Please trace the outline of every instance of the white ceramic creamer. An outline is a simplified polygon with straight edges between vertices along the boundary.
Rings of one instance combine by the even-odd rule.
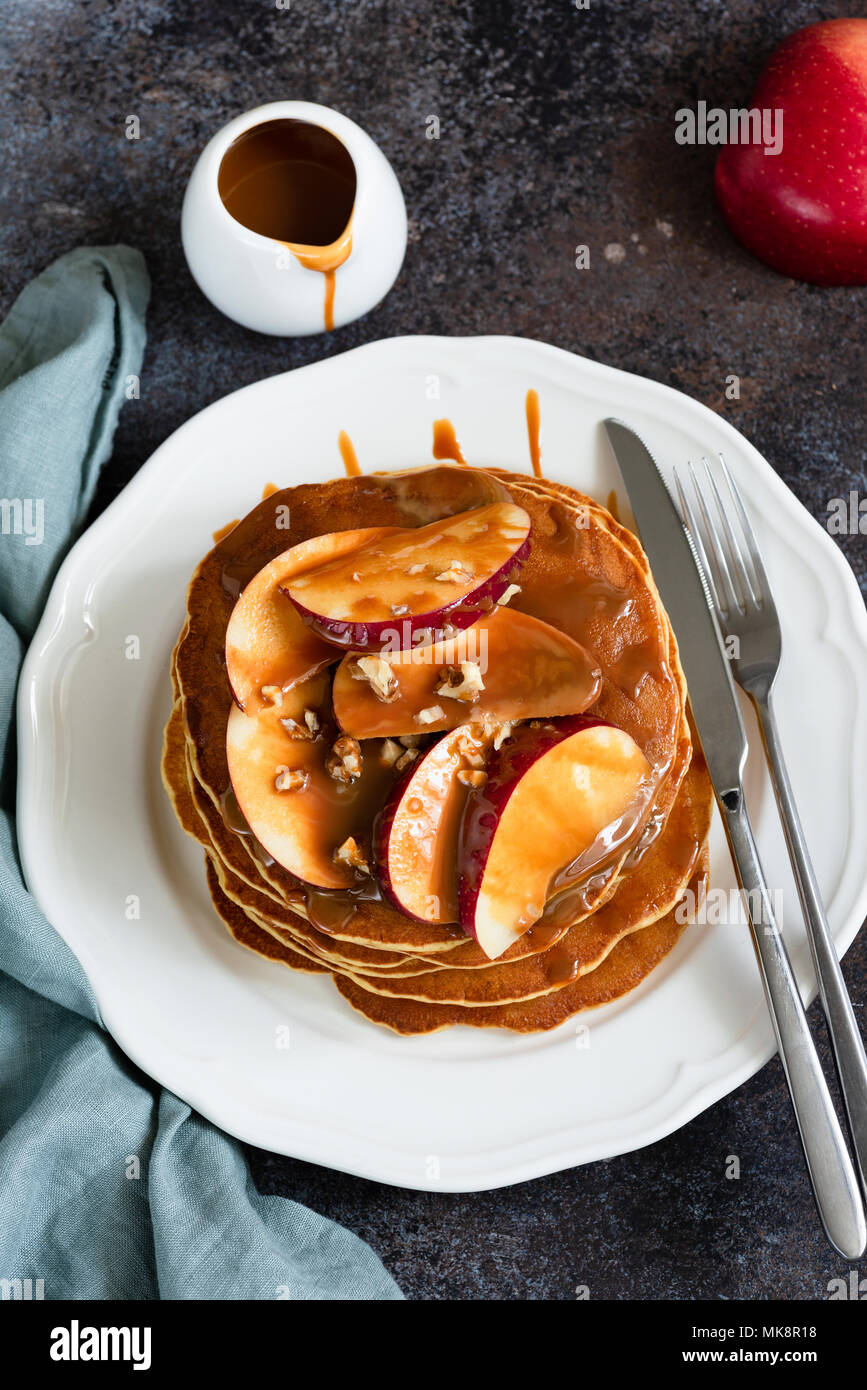
[[[262,333],[287,336],[307,335],[346,325],[381,302],[399,274],[407,241],[406,211],[399,183],[387,159],[363,129],[340,113],[312,102],[284,101],[261,106],[233,119],[214,136],[198,159],[185,194],[181,222],[182,242],[189,268],[202,291],[227,317]]]

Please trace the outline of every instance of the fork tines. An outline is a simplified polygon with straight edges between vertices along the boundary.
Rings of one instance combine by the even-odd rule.
[[[713,499],[709,505],[691,460],[687,465],[696,501],[698,519],[687,498],[676,469],[674,474],[682,515],[693,540],[710,587],[714,604],[723,619],[727,619],[734,608],[744,615],[750,607],[762,608],[770,599],[770,589],[754,533],[741,497],[724,458],[720,452],[719,459],[736,518],[733,524],[707,457],[702,457],[707,483],[707,492]]]

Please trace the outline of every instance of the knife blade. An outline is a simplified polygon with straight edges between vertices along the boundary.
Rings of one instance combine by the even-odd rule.
[[[729,665],[694,544],[683,523],[656,461],[640,437],[624,423],[610,417],[603,422],[623,477],[645,550],[651,561],[653,576],[678,641],[680,659],[686,676],[692,710],[712,782],[721,800],[739,790],[748,749],[746,733]]]

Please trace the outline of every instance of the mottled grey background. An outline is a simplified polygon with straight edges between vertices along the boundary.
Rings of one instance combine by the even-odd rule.
[[[760,0],[591,0],[586,12],[563,0],[482,3],[295,0],[283,11],[270,0],[134,0],[2,0],[0,312],[32,275],[73,245],[123,240],[144,251],[154,283],[141,400],[125,407],[96,508],[104,506],[167,435],[201,407],[241,385],[377,338],[404,333],[508,333],[535,337],[684,389],[730,419],[761,450],[814,515],[823,520],[829,498],[864,488],[863,290],[812,288],[777,276],[744,254],[719,221],[712,195],[713,150],[675,146],[673,113],[681,104],[742,105],[773,45],[800,24],[859,11],[860,6]],[[778,1061],[679,1133],[639,1153],[494,1193],[452,1197],[397,1190],[252,1150],[249,1159],[260,1188],[296,1197],[369,1239],[411,1298],[569,1299],[581,1283],[598,1299],[822,1298],[829,1279],[848,1271],[819,1234]],[[403,273],[385,303],[367,318],[332,335],[293,342],[261,338],[226,321],[205,301],[187,274],[177,233],[182,192],[198,150],[225,120],[248,107],[287,96],[334,105],[366,127],[390,157],[405,190],[412,234]],[[864,1004],[867,952],[863,938],[845,961],[857,1003]],[[863,536],[842,544],[863,581],[867,569]],[[592,270],[579,274],[572,266],[576,243],[590,245]],[[742,377],[741,402],[723,399],[728,373]],[[141,118],[140,141],[123,138],[128,114]],[[741,1157],[740,1181],[723,1177],[728,1154]],[[424,139],[426,116],[441,120],[440,141]],[[604,246],[624,247],[622,260],[605,260]]]

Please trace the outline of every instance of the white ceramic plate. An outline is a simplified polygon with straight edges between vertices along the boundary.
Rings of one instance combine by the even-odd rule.
[[[328,979],[289,972],[238,948],[215,917],[205,887],[202,855],[177,826],[160,782],[161,733],[170,706],[168,662],[181,622],[188,578],[217,528],[255,505],[265,485],[328,479],[341,471],[335,436],[346,428],[366,469],[414,466],[430,460],[433,419],[451,417],[469,462],[529,470],[524,401],[530,386],[540,392],[544,471],[604,499],[619,483],[598,423],[612,413],[634,424],[668,465],[722,448],[751,508],[780,608],[786,646],[778,702],[785,747],[834,934],[841,951],[850,944],[867,910],[867,808],[856,775],[867,765],[867,622],[855,580],[834,545],[748,443],[711,411],[674,390],[532,341],[505,338],[447,339],[417,337],[383,341],[246,388],[201,412],[168,440],[71,552],[58,577],[23,671],[19,702],[19,836],[31,890],[88,972],[108,1028],[134,1062],[227,1131],[262,1147],[394,1184],[432,1190],[475,1190],[503,1185],[640,1147],[674,1130],[754,1073],[773,1053],[772,1035],[747,929],[740,925],[694,926],[639,990],[545,1035],[459,1028],[425,1038],[401,1039],[355,1015]],[[815,988],[781,835],[751,715],[748,795],[769,882],[785,891],[784,929],[803,990]],[[712,881],[733,888],[733,874],[716,828]]]

